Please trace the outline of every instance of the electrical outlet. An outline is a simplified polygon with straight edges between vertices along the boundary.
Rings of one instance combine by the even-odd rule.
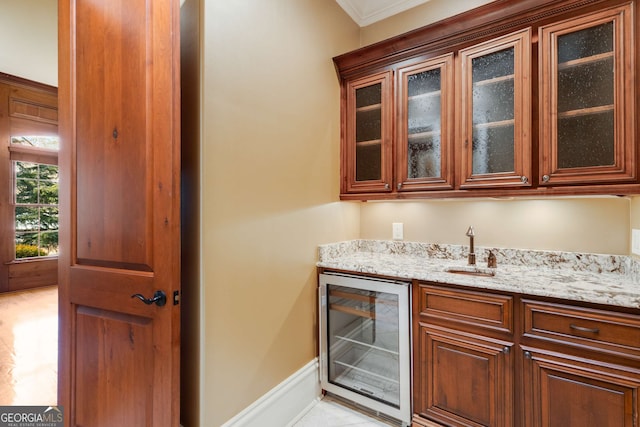
[[[632,229],[632,253],[638,255],[640,255],[640,230],[636,229]]]
[[[392,234],[393,240],[403,240],[403,223],[392,223]]]

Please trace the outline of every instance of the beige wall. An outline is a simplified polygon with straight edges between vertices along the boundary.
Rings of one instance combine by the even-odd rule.
[[[630,220],[630,229],[640,229],[640,196],[636,196],[631,199]],[[631,253],[631,248],[628,252]]]
[[[226,2],[204,2],[203,50],[202,235],[202,370],[201,425],[221,425],[310,361],[316,356],[316,262],[318,244],[359,237],[359,204],[338,202],[339,181],[339,84],[331,57],[357,47],[359,32],[357,27],[333,0],[235,0]]]
[[[430,201],[388,203],[372,202],[363,205],[361,211],[361,238],[391,239],[391,225],[394,221],[403,223],[405,240],[412,241],[456,244],[469,244],[465,232],[472,224],[476,235],[475,242],[478,246],[620,254],[629,254],[630,198],[607,197],[608,198],[527,200]]]
[[[628,254],[630,221],[639,225],[640,201],[624,198],[386,202],[354,203],[338,202],[339,176],[339,87],[331,57],[460,12],[463,8],[487,3],[482,0],[463,2],[433,0],[421,7],[360,30],[333,0],[239,0],[231,2],[203,2],[203,86],[201,167],[202,227],[201,376],[200,425],[219,425],[240,412],[316,356],[316,252],[318,244],[355,238],[391,238],[391,222],[404,222],[406,240],[463,244],[467,225],[475,225],[478,245]]]
[[[57,0],[5,0],[0,3],[0,72],[55,86],[58,86],[57,69]]]

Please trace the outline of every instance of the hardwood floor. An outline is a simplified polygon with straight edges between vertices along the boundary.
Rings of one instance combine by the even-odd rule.
[[[57,286],[31,290],[0,294],[0,406],[11,405],[57,405],[57,364],[58,348]]]
[[[21,405],[55,405],[57,400],[57,338],[58,334],[57,307],[57,287],[47,287],[34,290],[0,294],[0,406]],[[368,427],[385,427],[398,425],[355,407],[339,399],[327,396],[293,425],[297,427],[335,427],[339,426]]]

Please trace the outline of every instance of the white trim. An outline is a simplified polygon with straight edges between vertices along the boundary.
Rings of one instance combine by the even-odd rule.
[[[274,427],[291,426],[296,422],[320,400],[321,394],[319,375],[319,362],[317,357],[272,389],[244,410],[222,425],[222,427]]]
[[[360,27],[364,27],[422,4],[430,0],[379,0],[375,1],[369,0],[335,0]]]

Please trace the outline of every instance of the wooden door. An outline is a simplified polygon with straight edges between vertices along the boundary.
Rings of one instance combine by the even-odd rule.
[[[60,346],[59,403],[64,406],[66,424],[72,426],[179,426],[179,297],[180,257],[179,124],[179,0],[59,0],[59,123],[61,138],[60,161]],[[150,300],[159,291],[166,295],[166,305],[145,304],[135,294]]]
[[[586,359],[538,349],[523,348],[524,382],[523,407],[525,410],[525,427],[637,427],[640,410],[640,370]]]
[[[513,425],[513,361],[511,349],[512,343],[468,333],[460,332],[421,323],[419,327],[418,356],[414,363],[421,375],[416,382],[418,389],[414,391],[414,412],[425,418],[451,426],[479,427],[483,426],[508,427]]]

